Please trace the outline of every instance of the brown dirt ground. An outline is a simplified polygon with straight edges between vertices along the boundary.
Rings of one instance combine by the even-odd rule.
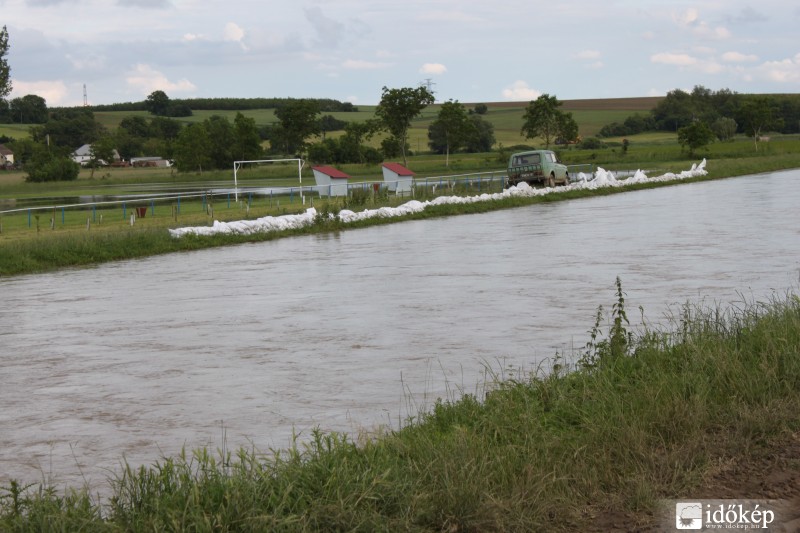
[[[719,466],[708,473],[702,485],[682,499],[733,499],[772,500],[771,507],[779,518],[767,531],[786,533],[800,533],[800,431],[751,451],[748,455],[721,462]],[[596,523],[592,531],[615,532],[645,532],[678,531],[664,525],[671,523],[663,515],[655,516],[651,515],[639,516],[620,513],[616,515],[606,516],[600,523]]]

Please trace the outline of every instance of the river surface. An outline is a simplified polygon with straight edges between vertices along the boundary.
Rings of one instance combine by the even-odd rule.
[[[421,221],[113,263],[91,268],[0,279],[0,486],[10,479],[96,487],[119,471],[123,457],[134,466],[196,448],[251,447],[261,451],[288,446],[294,431],[302,442],[314,427],[356,433],[381,426],[396,427],[406,416],[430,406],[437,397],[481,391],[489,373],[504,376],[545,365],[557,352],[569,354],[584,348],[598,306],[612,307],[615,277],[621,277],[629,316],[636,323],[641,305],[649,322],[660,322],[687,302],[729,306],[782,294],[797,287],[800,263],[800,171],[789,171],[546,204],[482,214]]]

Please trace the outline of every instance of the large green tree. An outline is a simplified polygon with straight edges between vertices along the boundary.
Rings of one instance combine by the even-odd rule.
[[[577,125],[570,113],[565,113],[558,109],[562,104],[555,95],[543,94],[535,100],[530,102],[523,116],[523,125],[520,132],[528,139],[539,137],[543,139],[547,148],[558,137],[574,137],[566,140],[573,140],[577,135]]]
[[[443,147],[446,155],[446,167],[449,167],[449,155],[462,147],[466,142],[472,132],[473,123],[469,120],[469,116],[466,107],[457,101],[449,100],[441,105],[437,117],[428,129],[429,145],[434,151]]]
[[[147,98],[145,102],[145,108],[152,114],[158,116],[167,116],[168,114],[171,103],[170,99],[164,91],[160,90],[155,90]]]
[[[758,150],[758,142],[764,132],[774,128],[780,128],[782,120],[776,116],[776,107],[773,99],[765,96],[753,96],[746,99],[742,104],[740,108],[740,115],[743,120],[743,126],[747,135],[753,138],[756,150]]]
[[[242,113],[237,112],[234,122],[234,140],[231,152],[235,160],[254,160],[262,158],[264,152],[255,119],[246,117]]]
[[[45,99],[37,95],[30,94],[19,98],[15,98],[10,101],[9,105],[11,121],[16,123],[25,124],[42,124],[48,121],[48,111]]]
[[[70,152],[85,144],[90,144],[100,137],[104,132],[103,126],[96,121],[92,111],[84,108],[62,108],[52,112],[48,120],[44,125],[31,127],[31,134],[34,140],[43,144],[58,146],[68,148]]]
[[[290,101],[275,111],[275,115],[279,120],[279,125],[273,129],[274,136],[270,138],[271,143],[278,144],[285,154],[295,154],[300,153],[306,148],[306,141],[309,137],[320,134],[320,123],[317,116],[321,113],[319,102],[311,99],[299,99]],[[273,149],[277,147],[273,145]]]
[[[211,142],[208,154],[211,160],[211,166],[218,169],[229,168],[233,165],[234,158],[232,153],[232,149],[235,139],[235,135],[233,126],[227,117],[214,115],[204,121],[205,129]]]
[[[0,101],[5,101],[6,98],[10,93],[12,89],[12,84],[10,78],[10,67],[6,58],[9,48],[9,37],[5,24],[0,32]]]
[[[213,163],[210,154],[212,142],[204,123],[193,123],[183,128],[179,134],[175,144],[174,154],[176,165],[179,171],[197,171],[201,173],[204,167],[207,168]]]
[[[407,167],[407,157],[406,150],[408,130],[412,120],[418,116],[426,107],[434,102],[434,96],[426,87],[390,89],[385,86],[382,89],[382,97],[375,113],[383,126],[390,134],[395,145],[399,145],[404,163]]]
[[[683,127],[678,130],[678,141],[682,147],[688,146],[689,150],[689,155],[693,156],[696,150],[705,146],[714,141],[716,136],[709,126],[704,122],[700,121],[696,121],[691,124]]]

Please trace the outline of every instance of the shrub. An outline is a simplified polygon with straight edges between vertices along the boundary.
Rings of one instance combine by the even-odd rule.
[[[67,157],[50,157],[39,160],[31,161],[25,168],[28,173],[25,181],[32,182],[65,181],[73,181],[77,179],[80,169],[79,165]]]

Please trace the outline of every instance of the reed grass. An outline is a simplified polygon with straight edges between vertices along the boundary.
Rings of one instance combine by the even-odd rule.
[[[315,431],[308,442],[297,442],[287,450],[196,451],[138,468],[127,466],[110,481],[113,496],[102,501],[85,490],[58,492],[50,486],[11,484],[0,489],[0,531],[573,531],[586,529],[606,513],[628,513],[643,526],[661,498],[685,498],[719,462],[746,454],[800,426],[800,298],[790,294],[763,302],[747,302],[724,309],[688,305],[663,328],[631,331],[625,319],[624,294],[618,279],[615,301],[608,316],[601,308],[585,351],[568,361],[559,355],[551,368],[489,383],[483,396],[467,395],[437,401],[431,409],[409,420],[403,428],[357,442],[343,434]]]

